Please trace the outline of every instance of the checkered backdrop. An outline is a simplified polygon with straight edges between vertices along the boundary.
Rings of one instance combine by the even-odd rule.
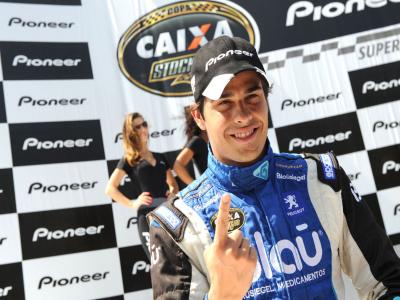
[[[0,183],[0,299],[151,299],[148,262],[139,244],[135,213],[115,203],[104,194],[105,185],[122,153],[120,130],[125,112],[140,111],[150,123],[151,150],[166,153],[171,162],[185,143],[183,108],[192,102],[187,72],[190,68],[193,52],[210,39],[222,34],[238,35],[248,39],[258,48],[273,89],[269,98],[270,112],[269,138],[275,151],[318,152],[333,149],[358,191],[370,205],[380,225],[384,227],[394,244],[400,244],[400,32],[399,0],[367,1],[292,1],[288,0],[188,1],[172,5],[172,1],[124,0],[24,0],[0,1]],[[121,190],[132,198],[138,194],[134,184],[126,178],[121,183]]]

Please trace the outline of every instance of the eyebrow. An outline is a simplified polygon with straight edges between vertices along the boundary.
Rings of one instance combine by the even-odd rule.
[[[262,89],[262,84],[261,86],[260,81],[256,82],[251,83],[251,86],[246,90],[246,94],[249,94],[255,91]],[[228,91],[226,92],[225,92],[221,95],[220,99],[227,98],[229,98],[232,94],[232,92]]]

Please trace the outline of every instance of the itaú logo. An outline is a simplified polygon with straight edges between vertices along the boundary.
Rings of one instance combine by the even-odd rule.
[[[293,26],[296,18],[302,18],[306,17],[311,16],[313,21],[319,21],[323,18],[335,18],[340,16],[344,14],[350,14],[354,12],[364,11],[367,7],[370,8],[379,8],[387,5],[388,2],[399,3],[400,0],[349,0],[345,3],[339,2],[331,2],[326,4],[322,6],[314,6],[313,2],[307,1],[299,1],[292,4],[288,9],[286,21],[286,26]]]
[[[323,253],[321,244],[318,233],[314,231],[311,234],[315,249],[310,252],[315,252],[315,256],[309,256],[303,239],[300,235],[295,238],[295,243],[287,239],[283,239],[279,241],[270,249],[269,254],[265,249],[261,234],[257,231],[254,236],[259,259],[253,278],[253,282],[257,281],[261,275],[262,271],[264,272],[265,276],[270,280],[273,276],[273,270],[280,273],[292,274],[303,269],[304,264],[311,267],[318,265],[321,261]],[[283,261],[282,254],[283,251],[289,251],[293,259],[291,263]],[[300,232],[308,228],[307,224],[304,223],[296,226],[296,230]]]

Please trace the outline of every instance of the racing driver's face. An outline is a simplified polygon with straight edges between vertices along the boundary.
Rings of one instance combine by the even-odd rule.
[[[255,71],[250,70],[240,72],[227,84],[219,100],[214,101],[205,97],[202,115],[197,109],[193,112],[193,116],[200,128],[207,131],[212,150],[215,157],[221,162],[230,165],[249,165],[256,161],[263,153],[267,137],[268,129],[268,108],[262,80]]]

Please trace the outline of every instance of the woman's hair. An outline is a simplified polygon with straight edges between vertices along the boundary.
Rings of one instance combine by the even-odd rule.
[[[129,165],[134,166],[139,162],[140,158],[140,153],[142,146],[142,142],[139,135],[137,131],[133,126],[133,120],[140,117],[143,118],[140,113],[134,112],[135,113],[130,113],[126,115],[123,125],[122,135],[123,137],[123,142],[124,156],[127,161]]]
[[[186,134],[188,142],[194,136],[200,136],[201,132],[201,130],[197,125],[191,113],[192,110],[190,106],[186,106],[184,109],[185,116],[186,122],[185,134]]]

